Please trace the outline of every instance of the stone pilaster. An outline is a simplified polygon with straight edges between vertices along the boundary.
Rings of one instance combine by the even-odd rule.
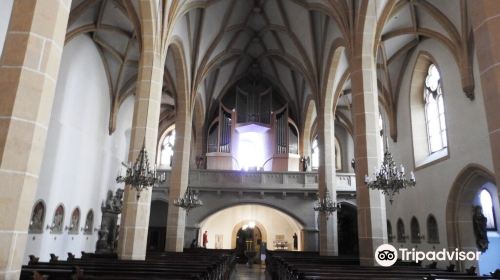
[[[26,244],[28,225],[36,191],[53,101],[65,36],[71,1],[53,0],[41,1],[25,0],[14,1],[11,18],[0,64],[0,182],[0,216],[0,279],[19,279]]]
[[[362,62],[360,57],[354,59],[352,77],[352,89],[354,125],[354,136],[356,167],[356,188],[358,211],[358,233],[360,253],[360,260],[362,265],[374,265],[374,252],[378,246],[387,242],[385,198],[380,191],[369,190],[364,181],[364,177],[380,165],[382,156],[378,148],[380,139],[378,129],[379,110],[378,107],[378,94],[376,86],[376,76],[373,55],[370,57],[364,58]]]
[[[500,77],[500,1],[482,0],[480,1],[468,2],[473,28],[475,44],[475,49],[478,61],[487,122],[492,154],[494,172],[496,177],[497,187],[500,181],[500,109]]]
[[[318,251],[318,230],[313,228],[305,228],[303,229],[302,230],[302,235],[303,241],[302,239],[303,245],[303,250],[306,251]]]
[[[176,109],[176,136],[174,148],[173,166],[169,191],[169,205],[167,221],[166,236],[166,251],[182,252],[184,244],[184,237],[186,221],[186,211],[173,205],[174,200],[184,195],[188,185],[190,152],[192,128],[192,118],[190,113],[185,104],[181,104]],[[178,100],[179,104],[183,100]]]

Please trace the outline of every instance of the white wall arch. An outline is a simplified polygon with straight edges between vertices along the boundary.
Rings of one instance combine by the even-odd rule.
[[[268,238],[262,242],[267,242],[269,249],[273,249],[272,247],[273,241],[277,235],[284,235],[285,239],[288,243],[289,247],[293,247],[293,234],[295,233],[299,236],[298,241],[298,248],[302,248],[301,233],[303,226],[295,219],[289,215],[283,212],[271,207],[258,204],[245,204],[230,207],[220,210],[205,218],[200,224],[200,234],[208,230],[208,241],[207,248],[215,248],[215,239],[216,235],[223,235],[223,248],[226,249],[234,248],[234,228],[243,222],[255,221],[266,233],[263,237]],[[200,235],[199,240],[202,240]]]
[[[10,18],[12,11],[13,4],[14,0],[4,0],[0,1],[0,59],[2,54],[5,40],[9,25]]]
[[[114,190],[117,186],[115,179],[121,163],[127,159],[134,104],[134,97],[130,96],[122,104],[117,116],[117,130],[109,136],[108,126],[110,110],[110,96],[107,78],[99,53],[94,43],[88,36],[83,35],[75,38],[64,47],[48,133],[46,147],[42,164],[36,198],[45,200],[49,214],[59,203],[64,203],[68,211],[78,207],[83,214],[92,209],[95,214],[94,226],[99,226],[101,218],[100,205],[108,189]],[[23,262],[27,262],[29,253],[39,256],[41,260],[48,260],[50,252],[62,257],[69,251],[78,255],[80,251],[94,251],[97,238],[96,231],[89,235],[69,235],[66,230],[60,235],[51,235],[47,230],[41,235],[29,238]],[[69,226],[71,217],[69,212],[64,218],[64,226]]]

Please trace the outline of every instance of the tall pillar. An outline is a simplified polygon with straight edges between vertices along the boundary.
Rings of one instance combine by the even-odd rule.
[[[178,198],[184,195],[188,185],[189,167],[192,127],[192,119],[188,104],[182,104],[183,100],[178,100],[176,111],[176,120],[175,124],[176,134],[174,149],[173,165],[171,175],[171,179],[169,191],[169,205],[167,221],[166,236],[166,251],[182,252],[184,245],[184,237],[186,221],[186,211],[179,207],[174,206],[173,201]]]
[[[163,77],[164,70],[160,53],[155,50],[145,48],[141,54],[133,120],[129,153],[129,161],[133,164],[136,160],[144,144],[148,154],[150,165],[154,164],[156,157],[157,137],[158,133]],[[124,203],[121,218],[119,239],[118,246],[118,254],[120,259],[133,260],[144,260],[146,255],[151,199],[151,188],[141,191],[139,201],[136,197],[137,192],[128,186],[125,186]],[[143,34],[144,37],[149,34]]]
[[[36,191],[53,101],[65,36],[71,0],[48,0],[44,1],[24,0],[14,1],[12,13],[0,64],[0,183],[0,247],[0,279],[19,279],[26,244],[28,225]]]
[[[358,210],[358,232],[360,264],[369,266],[376,265],[374,253],[378,246],[387,242],[385,197],[379,190],[369,190],[363,178],[381,164],[382,156],[378,148],[380,139],[378,125],[379,115],[377,81],[375,58],[374,51],[377,23],[377,6],[375,1],[362,1],[359,12],[360,22],[354,35],[355,45],[350,61],[352,90],[352,103],[354,131],[354,137],[356,168],[356,190]]]
[[[334,127],[334,121],[333,110],[330,106],[320,105],[318,115],[318,136],[320,152],[318,173],[319,193],[320,198],[323,199],[328,191],[332,200],[336,203],[336,192],[335,181],[336,177],[335,160]],[[323,212],[318,212],[319,240],[319,249],[320,255],[327,255],[334,256],[338,255],[338,247],[337,212],[333,212],[332,215],[327,215]]]
[[[352,90],[354,125],[354,137],[356,168],[356,190],[358,210],[358,232],[360,261],[362,265],[374,265],[374,253],[379,245],[387,243],[385,197],[380,191],[370,190],[366,185],[364,179],[365,175],[372,173],[381,163],[381,155],[378,148],[380,139],[378,125],[379,114],[378,103],[378,94],[376,84],[376,77],[375,63],[373,54],[367,54],[367,57],[355,57],[351,64],[353,70],[351,78],[352,84]]]
[[[474,32],[475,50],[477,55],[486,115],[492,155],[494,172],[496,177],[497,189],[500,183],[500,109],[500,77],[500,40],[500,2],[496,1],[481,0],[468,4]]]

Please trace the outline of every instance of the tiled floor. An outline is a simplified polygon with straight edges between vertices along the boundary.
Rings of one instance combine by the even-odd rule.
[[[265,269],[265,265],[259,265],[257,264],[250,268],[243,264],[237,264],[232,274],[231,279],[232,280],[271,280],[270,276],[266,275]]]

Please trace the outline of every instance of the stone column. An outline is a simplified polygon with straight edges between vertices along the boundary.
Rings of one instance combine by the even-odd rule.
[[[364,177],[380,165],[382,157],[378,148],[380,139],[378,126],[379,112],[378,102],[377,79],[374,49],[377,24],[377,6],[375,1],[361,1],[359,16],[359,24],[354,34],[354,49],[350,60],[352,91],[352,112],[354,128],[354,137],[356,168],[356,188],[358,211],[358,232],[360,261],[361,265],[376,265],[374,253],[379,245],[387,243],[385,197],[381,192],[368,189],[364,181]]]
[[[335,179],[336,175],[335,162],[334,123],[333,108],[328,108],[329,106],[320,105],[318,115],[318,138],[320,151],[318,172],[319,196],[323,199],[328,191],[331,198],[336,203],[336,194]],[[319,240],[319,249],[320,255],[329,255],[334,256],[338,255],[338,249],[337,216],[337,212],[335,212],[331,215],[327,215],[322,212],[318,212]]]
[[[185,248],[189,248],[193,240],[196,239],[197,241],[196,245],[200,244],[199,235],[200,227],[197,223],[196,225],[188,225],[184,228],[186,229],[185,235],[184,246]]]
[[[303,249],[305,251],[318,251],[318,230],[314,228],[303,228],[301,234],[302,235]]]
[[[468,3],[474,33],[475,49],[478,61],[487,122],[491,148],[492,152],[493,166],[498,188],[500,180],[500,109],[500,77],[500,54],[499,50],[500,46],[500,2],[496,1],[481,0]]]
[[[140,151],[144,144],[148,155],[151,167],[153,167],[156,157],[156,151],[159,122],[163,77],[164,70],[160,53],[151,49],[145,48],[141,54],[133,120],[129,153],[129,161],[133,164],[136,160]],[[129,186],[125,186],[124,203],[121,218],[120,230],[118,246],[118,254],[120,259],[135,260],[144,260],[146,253],[148,231],[151,199],[151,188],[141,191],[139,201],[136,197],[137,192]]]
[[[354,137],[356,168],[356,188],[358,211],[358,230],[360,261],[362,265],[375,265],[374,253],[378,246],[387,242],[385,198],[383,194],[379,191],[369,190],[364,181],[364,177],[380,165],[381,159],[381,155],[378,148],[380,139],[378,125],[379,112],[378,105],[378,94],[376,84],[376,75],[374,58],[372,54],[367,54],[367,58],[355,57],[351,63],[353,71],[351,76],[352,86],[353,109],[354,123]]]
[[[184,195],[188,185],[190,152],[192,128],[192,119],[190,111],[187,108],[187,104],[182,104],[183,100],[178,99],[176,115],[176,120],[175,124],[176,134],[174,149],[173,165],[171,175],[171,179],[169,191],[169,204],[166,233],[166,251],[182,252],[184,244],[184,237],[186,221],[186,211],[174,205],[174,200]]]
[[[0,64],[0,164],[0,224],[0,279],[19,279],[26,244],[28,226],[35,196],[50,117],[63,47],[71,0],[52,0],[42,1],[25,0],[13,2],[12,13]]]

